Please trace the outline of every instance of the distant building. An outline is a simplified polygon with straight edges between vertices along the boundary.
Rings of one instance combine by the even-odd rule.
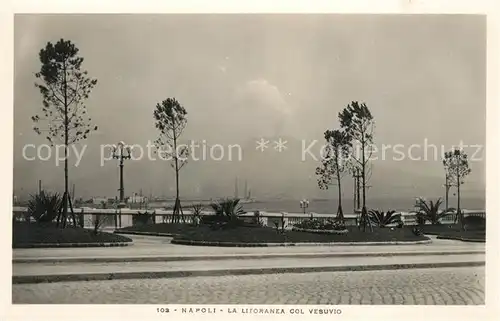
[[[146,197],[135,194],[128,198],[128,202],[129,204],[138,203],[145,203],[147,202],[147,198]]]
[[[92,198],[92,204],[94,204],[98,205],[103,203],[107,203],[108,202],[108,198],[106,197],[96,197]]]

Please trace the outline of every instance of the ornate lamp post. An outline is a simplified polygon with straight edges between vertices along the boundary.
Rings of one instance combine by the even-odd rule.
[[[306,209],[307,209],[309,205],[309,201],[306,199],[304,199],[300,201],[300,206],[303,210],[304,216],[306,213]]]
[[[119,160],[120,174],[120,186],[118,190],[119,190],[120,194],[119,198],[120,204],[124,204],[124,189],[123,174],[124,160],[132,158],[131,157],[131,151],[130,147],[126,146],[124,142],[122,141],[118,143],[118,145],[113,145],[113,158]]]

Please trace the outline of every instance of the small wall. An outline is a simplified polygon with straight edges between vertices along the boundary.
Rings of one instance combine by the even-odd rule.
[[[144,214],[144,210],[130,209],[126,208],[122,209],[106,209],[80,208],[74,210],[77,215],[83,213],[84,219],[84,228],[92,228],[93,217],[96,215],[105,215],[105,221],[103,227],[112,228],[116,227],[121,228],[133,225],[133,217],[140,212]],[[274,227],[274,223],[277,222],[281,225],[281,218],[284,213],[272,213],[260,211],[260,217],[265,226]],[[285,221],[289,228],[298,223],[311,217],[311,213],[285,213]],[[172,210],[157,210],[148,213],[155,213],[154,218],[154,223],[167,223],[172,221]],[[19,207],[13,207],[13,215],[15,220],[23,221],[27,221],[27,208]],[[405,225],[416,225],[416,214],[403,212],[402,217]],[[358,214],[348,213],[344,215],[347,226],[356,226],[358,222]],[[464,217],[473,216],[486,217],[485,211],[477,210],[464,210]],[[312,213],[314,219],[324,221],[335,218],[337,214],[320,214]],[[442,219],[442,224],[451,224],[455,222],[456,213],[450,213]],[[183,216],[185,223],[192,223],[192,212],[186,209]],[[214,213],[203,210],[202,215],[209,215]],[[252,217],[254,213],[247,213],[241,216],[248,217]],[[184,222],[181,216],[181,222]]]

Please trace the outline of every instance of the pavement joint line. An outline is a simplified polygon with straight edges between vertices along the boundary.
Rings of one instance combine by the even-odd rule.
[[[298,273],[337,272],[348,272],[387,270],[414,269],[461,267],[470,267],[485,266],[485,261],[475,261],[471,262],[454,262],[432,263],[399,264],[379,265],[332,266],[312,267],[263,268],[250,268],[207,270],[177,271],[131,272],[101,273],[68,274],[48,275],[12,276],[12,284],[27,284],[46,283],[67,282],[90,281],[118,280],[131,279],[150,279],[171,278],[194,277],[208,277],[227,276],[273,274]]]
[[[355,257],[380,257],[415,256],[429,256],[485,254],[485,250],[479,250],[475,251],[439,251],[405,252],[381,252],[335,253],[308,253],[286,254],[237,254],[215,255],[174,256],[141,256],[119,257],[55,257],[33,258],[20,258],[11,260],[13,264],[46,263],[100,263],[123,262],[159,262],[182,261],[195,261],[218,260],[251,260],[258,259],[309,258],[316,258]]]

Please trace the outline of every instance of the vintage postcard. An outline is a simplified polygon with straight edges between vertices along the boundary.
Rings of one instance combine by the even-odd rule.
[[[424,318],[492,319],[495,315],[495,277],[486,271],[486,264],[496,267],[495,257],[487,258],[487,246],[496,247],[491,223],[495,222],[497,173],[488,166],[495,156],[495,99],[488,96],[498,73],[498,59],[492,57],[490,34],[498,34],[486,5],[461,11],[425,9],[425,1],[402,1],[381,10],[326,10],[291,7],[278,12],[263,10],[234,11],[173,9],[128,11],[117,2],[115,12],[94,7],[90,13],[79,7],[75,13],[67,10],[13,8],[10,18],[13,48],[8,70],[12,70],[12,113],[2,121],[11,123],[12,163],[5,170],[5,219],[10,232],[4,242],[13,257],[6,262],[9,287],[7,319],[60,316],[124,318],[308,318]]]

